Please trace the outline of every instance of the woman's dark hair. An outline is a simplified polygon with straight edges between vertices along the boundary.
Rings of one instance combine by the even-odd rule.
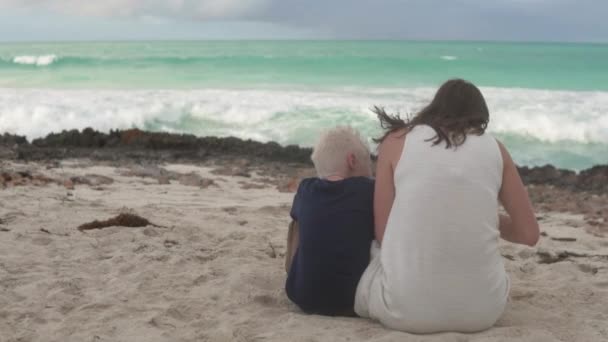
[[[483,135],[486,129],[489,119],[489,112],[484,97],[478,88],[470,82],[460,79],[452,79],[445,82],[437,91],[431,103],[414,116],[405,120],[398,115],[391,115],[386,113],[384,108],[375,106],[372,110],[379,118],[381,126],[386,132],[380,139],[374,139],[375,142],[380,143],[390,134],[404,128],[409,130],[418,125],[428,125],[435,130],[436,136],[430,139],[434,146],[445,142],[447,148],[460,146],[465,142],[468,134]]]

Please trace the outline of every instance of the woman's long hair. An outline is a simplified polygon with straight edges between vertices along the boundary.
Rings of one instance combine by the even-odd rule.
[[[379,118],[381,126],[386,132],[380,139],[374,139],[377,143],[381,143],[391,133],[404,129],[408,131],[418,125],[428,125],[436,131],[436,137],[429,139],[434,146],[445,142],[447,148],[460,146],[465,142],[468,134],[481,135],[485,133],[489,120],[489,112],[484,97],[478,88],[470,82],[460,79],[452,79],[445,82],[437,91],[431,103],[411,118],[403,119],[397,114],[393,115],[387,114],[384,108],[375,106],[372,110]]]

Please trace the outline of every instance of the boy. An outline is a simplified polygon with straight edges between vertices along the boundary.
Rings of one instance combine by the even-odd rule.
[[[294,200],[291,212],[292,221],[288,236],[288,247],[286,265],[288,276],[285,289],[288,297],[306,313],[335,316],[339,315],[354,316],[354,298],[359,279],[369,263],[369,247],[373,238],[373,198],[374,182],[372,178],[370,152],[357,131],[349,127],[337,127],[322,134],[313,151],[311,158],[319,177],[304,179],[300,184]]]

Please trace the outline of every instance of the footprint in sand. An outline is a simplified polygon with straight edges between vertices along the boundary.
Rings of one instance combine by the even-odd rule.
[[[229,242],[240,241],[246,239],[249,235],[244,232],[240,231],[236,231],[228,234],[224,236],[222,236],[217,239],[217,243],[220,244],[224,242]]]
[[[596,287],[604,289],[608,289],[608,281],[598,281],[593,283]]]
[[[147,227],[149,228],[144,229],[143,232],[144,235],[150,237],[155,237],[160,235],[160,234],[157,230]]]
[[[166,239],[163,243],[163,245],[167,248],[171,248],[179,245],[179,242],[178,242],[174,240]]]
[[[46,246],[52,243],[53,241],[51,238],[47,237],[36,237],[32,239],[32,244],[33,244],[41,246]]]
[[[152,248],[149,245],[145,244],[139,244],[134,250],[133,248],[133,252],[139,254],[139,253],[143,253],[148,251]]]
[[[598,273],[599,268],[589,264],[579,264],[578,267],[582,272],[594,275]]]
[[[275,306],[277,301],[276,299],[271,296],[267,295],[258,295],[254,297],[253,296],[253,301],[257,303],[261,304],[265,306]]]
[[[226,207],[222,208],[223,211],[231,215],[235,215],[237,213],[238,209],[235,207]]]
[[[175,329],[184,323],[190,322],[194,319],[200,318],[200,314],[194,312],[192,308],[185,305],[180,305],[176,306],[172,306],[162,313],[154,317],[148,321],[148,324],[160,329],[167,329],[165,328]]]
[[[209,280],[209,275],[205,274],[201,275],[193,280],[193,285],[198,286],[199,286],[205,283]]]

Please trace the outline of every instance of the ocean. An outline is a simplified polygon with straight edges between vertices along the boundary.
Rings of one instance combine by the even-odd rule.
[[[370,140],[381,132],[376,119],[369,109],[375,105],[406,115],[414,113],[430,101],[437,87],[446,79],[458,77],[472,81],[481,88],[490,109],[489,131],[504,142],[518,164],[532,166],[550,163],[559,167],[580,170],[598,164],[608,164],[608,45],[592,44],[458,42],[335,41],[186,41],[180,42],[81,42],[59,43],[0,43],[0,131],[27,136],[32,139],[63,130],[91,127],[103,131],[136,127],[147,130],[248,138],[257,140],[311,146],[322,129],[337,125],[353,125]]]

